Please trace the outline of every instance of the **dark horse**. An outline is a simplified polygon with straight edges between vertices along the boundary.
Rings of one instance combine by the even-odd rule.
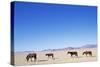
[[[90,51],[85,51],[84,50],[83,55],[85,54],[87,57],[87,55],[92,56],[92,52]]]
[[[27,62],[28,62],[30,58],[32,63],[32,61],[33,57],[34,58],[34,62],[35,62],[37,58],[37,54],[35,53],[31,53],[27,55],[26,58]]]
[[[66,53],[71,55],[72,58],[73,56],[74,54],[77,58],[78,57],[78,53],[76,51],[72,52],[69,51]]]
[[[44,54],[49,57],[48,58],[52,57],[53,60],[54,58],[54,54],[52,53]]]

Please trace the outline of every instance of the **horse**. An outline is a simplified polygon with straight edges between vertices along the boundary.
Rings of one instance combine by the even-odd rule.
[[[92,51],[85,51],[84,50],[83,55],[85,54],[87,57],[87,55],[92,56]]]
[[[53,60],[54,58],[54,54],[53,53],[49,53],[44,55],[49,57],[48,58],[52,57]]]
[[[78,57],[78,53],[76,51],[72,52],[69,51],[66,53],[71,55],[72,58],[73,56],[74,54],[77,58]]]
[[[34,62],[35,62],[37,58],[37,54],[35,53],[31,53],[27,55],[26,58],[27,62],[28,62],[30,58],[32,63],[32,61],[33,57],[34,58]]]

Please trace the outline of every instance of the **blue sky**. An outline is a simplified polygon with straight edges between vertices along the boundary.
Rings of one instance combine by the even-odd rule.
[[[27,51],[36,50],[36,51],[40,50],[49,49],[53,49],[69,47],[78,47],[87,44],[96,44],[97,42],[97,8],[94,6],[88,6],[70,5],[65,5],[59,4],[61,5],[55,4],[57,5],[53,4],[39,3],[21,2],[15,2],[15,11],[14,34],[14,42],[15,48],[14,46],[15,51]]]

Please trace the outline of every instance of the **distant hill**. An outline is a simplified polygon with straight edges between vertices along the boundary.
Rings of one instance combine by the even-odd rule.
[[[57,49],[47,49],[42,51],[52,51],[63,50],[74,49],[87,48],[96,48],[98,46],[95,44],[86,44],[86,45],[79,47],[70,47]]]
[[[73,49],[80,49],[80,48],[96,48],[97,47],[97,44],[87,44],[80,47],[65,47],[65,48],[58,48],[58,49],[46,49],[41,51],[59,51],[59,50],[73,50]],[[24,51],[24,53],[32,53],[32,52],[36,52],[37,51],[31,50],[31,51]],[[21,52],[20,53],[22,53],[23,51]],[[18,52],[19,53],[19,52]]]
[[[81,47],[82,48],[94,48],[98,46],[95,44],[88,44]]]

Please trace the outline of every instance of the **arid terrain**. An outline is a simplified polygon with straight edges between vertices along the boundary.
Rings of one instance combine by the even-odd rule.
[[[78,48],[76,49],[68,49],[62,50],[48,51],[50,50],[46,51],[40,51],[32,52],[32,51],[18,52],[15,53],[15,65],[19,65],[17,66],[22,65],[29,65],[44,64],[49,64],[62,63],[77,62],[81,62],[85,61],[83,62],[92,61],[96,61],[97,59],[97,48]],[[32,60],[33,60],[31,63],[30,59],[27,63],[26,56],[30,53],[36,53],[37,55],[37,59],[35,63],[33,58]],[[72,58],[70,54],[67,54],[68,51],[72,51],[70,52],[76,51],[78,53],[78,57],[74,55],[73,56]],[[91,56],[87,55],[89,56],[83,55],[84,50],[85,51],[91,51],[92,52],[92,56]],[[53,57],[49,57],[48,59],[48,56],[44,55],[49,53],[53,53],[54,55],[54,59],[51,58]]]

